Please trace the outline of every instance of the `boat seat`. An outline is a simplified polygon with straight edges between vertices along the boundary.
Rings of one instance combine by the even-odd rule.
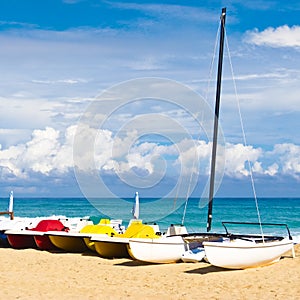
[[[158,238],[155,231],[152,226],[143,224],[141,220],[133,220],[128,227],[124,233],[125,234],[119,234],[115,235],[116,237],[131,238]]]
[[[167,236],[180,235],[187,234],[187,230],[185,226],[181,225],[176,225],[170,224],[172,225],[168,228],[166,236],[167,234]]]

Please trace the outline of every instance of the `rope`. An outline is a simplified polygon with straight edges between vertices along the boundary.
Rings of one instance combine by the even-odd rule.
[[[177,200],[178,198],[178,196],[181,184],[182,184],[182,177],[181,175],[180,179],[179,183],[178,183],[175,197],[173,201],[173,209],[175,209]]]
[[[194,172],[196,158],[195,160],[194,158],[193,162],[192,169],[189,182],[187,193],[185,201],[184,209],[182,218],[181,225],[185,225],[184,224],[187,208],[189,198],[188,196],[190,193],[191,186]],[[199,136],[200,138],[200,133]],[[198,139],[199,141],[199,138]],[[197,152],[197,149],[196,150]],[[196,154],[197,156],[197,153]]]
[[[226,32],[225,33],[225,39],[228,55],[233,82],[235,94],[238,110],[242,133],[244,147],[247,147],[247,143],[246,138],[241,111],[239,98],[238,97],[237,90],[233,68],[228,43]],[[251,163],[248,155],[246,152],[247,156],[247,162],[250,176],[252,189],[255,201],[256,209],[258,218],[258,222],[259,224],[263,242],[265,242],[261,219],[256,191],[255,188],[253,175]]]

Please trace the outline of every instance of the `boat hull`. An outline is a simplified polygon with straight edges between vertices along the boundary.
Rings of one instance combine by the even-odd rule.
[[[152,263],[174,263],[180,261],[183,253],[187,250],[184,240],[181,236],[172,236],[168,237],[164,237],[156,239],[129,239],[129,252],[132,258],[140,261]]]
[[[9,247],[10,245],[7,239],[7,236],[4,232],[0,232],[0,247]]]
[[[83,239],[86,245],[91,251],[96,252],[96,250],[94,242],[91,241],[90,237],[87,237],[83,238]]]
[[[53,244],[49,238],[49,236],[45,235],[34,235],[34,239],[37,246],[40,250],[58,250],[58,248]]]
[[[86,235],[75,234],[69,233],[62,234],[54,233],[47,233],[52,244],[58,248],[67,252],[77,253],[81,253],[86,252],[91,250],[85,245],[84,238]]]
[[[239,241],[217,242],[203,242],[206,257],[209,263],[215,266],[231,269],[242,269],[260,267],[274,263],[280,259],[282,255],[289,251],[291,251],[293,247],[293,241],[285,239],[281,241],[275,241],[257,244],[257,243],[249,241]]]
[[[37,246],[35,242],[34,237],[33,235],[15,234],[7,234],[7,238],[9,243],[12,248],[19,249],[31,248],[36,249],[37,247]]]
[[[36,227],[29,229],[13,230],[9,230],[5,231],[5,233],[11,246],[18,249],[31,248],[38,248],[44,250],[50,250],[55,249],[54,245],[50,241],[48,237],[43,234],[49,230],[65,230],[65,226],[58,220],[44,219],[39,222]]]
[[[124,234],[115,235],[109,236],[91,236],[93,237],[89,240],[94,243],[96,251],[101,257],[108,258],[132,258],[128,250],[129,244],[129,239],[151,239],[157,237],[156,232],[158,230],[157,225],[149,225],[143,224],[141,220],[132,220],[130,224],[126,230]]]
[[[204,260],[205,254],[204,248],[196,248],[198,249],[189,250],[185,251],[182,255],[181,260],[186,263],[194,263],[199,262],[203,260]]]
[[[1,220],[0,225],[0,245],[3,247],[12,247],[8,240],[7,236],[9,232],[13,234],[14,232],[15,234],[19,233],[23,235],[23,232],[26,231],[25,227],[29,227],[34,225],[34,221],[30,219],[25,219],[23,220]],[[15,237],[17,238],[12,237],[11,239],[11,243],[17,247],[19,249],[26,248],[26,245],[22,246],[22,238],[20,237]],[[33,246],[33,243],[27,241],[26,242],[27,238],[24,238],[25,243],[30,245],[28,246]]]
[[[112,227],[104,225],[88,225],[81,230],[80,233],[84,233],[90,235],[88,236],[83,238],[83,240],[86,245],[90,250],[95,252],[96,250],[94,243],[95,242],[91,240],[91,236],[94,235],[105,236],[109,236],[117,234],[117,232]]]
[[[48,235],[51,241],[56,247],[65,251],[70,252],[80,253],[88,251],[96,251],[94,241],[91,241],[91,236],[93,235],[104,236],[117,234],[114,228],[108,225],[99,223],[98,225],[89,224],[85,226],[78,232],[69,232],[65,233],[49,232]]]
[[[131,257],[128,251],[129,241],[129,239],[125,238],[108,237],[100,240],[93,240],[96,252],[102,257],[111,259],[116,258],[131,258]]]

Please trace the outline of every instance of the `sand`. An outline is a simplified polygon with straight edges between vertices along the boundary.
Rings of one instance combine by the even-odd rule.
[[[17,250],[6,248],[0,248],[1,278],[0,299],[135,299],[267,299],[300,299],[300,245],[296,245],[296,258],[292,258],[291,253],[287,253],[278,263],[261,268],[242,270],[227,270],[215,267],[205,263],[183,263],[159,265],[145,264],[126,259],[117,259],[111,260],[103,259],[93,253],[85,254],[53,253],[33,249]]]

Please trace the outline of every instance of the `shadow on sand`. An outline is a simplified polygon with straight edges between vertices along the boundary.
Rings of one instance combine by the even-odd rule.
[[[238,271],[233,269],[228,269],[214,266],[210,265],[206,267],[199,268],[192,270],[185,271],[185,273],[190,274],[197,274],[204,275],[209,273],[224,272]]]
[[[125,266],[129,267],[146,266],[155,265],[159,266],[160,264],[151,263],[145,262],[134,260],[129,260],[124,262],[113,264],[116,266]]]

